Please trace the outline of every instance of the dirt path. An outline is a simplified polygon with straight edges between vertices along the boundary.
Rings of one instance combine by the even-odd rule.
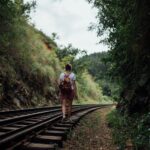
[[[105,108],[96,111],[90,114],[80,121],[79,126],[76,127],[70,135],[69,139],[68,139],[64,145],[64,146],[63,150],[116,150],[117,148],[113,143],[110,129],[107,127],[106,116],[111,110],[113,108]]]

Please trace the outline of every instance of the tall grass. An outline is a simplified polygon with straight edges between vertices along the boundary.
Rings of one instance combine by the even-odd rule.
[[[59,97],[57,95],[58,91],[57,80],[60,73],[61,69],[60,63],[55,53],[54,46],[56,45],[50,46],[54,48],[52,49],[47,48],[45,41],[48,39],[42,40],[44,39],[43,34],[35,29],[31,26],[27,24],[24,24],[18,28],[16,32],[15,37],[12,41],[10,39],[10,45],[13,45],[4,54],[1,58],[1,64],[0,66],[2,69],[0,73],[2,77],[0,79],[1,86],[0,91],[2,96],[0,97],[3,103],[9,98],[13,100],[9,100],[14,103],[14,99],[18,98],[16,99],[21,103],[20,106],[27,107],[31,104],[36,106],[37,103],[42,105],[50,103],[55,103]],[[16,90],[20,92],[21,88],[25,88],[25,90],[29,95],[26,97],[22,95],[26,93],[23,93],[19,96],[12,94]],[[38,99],[42,99],[39,103]],[[21,102],[20,97],[23,97]],[[7,92],[4,92],[5,88]],[[5,80],[7,83],[4,84]],[[7,55],[10,57],[5,57]],[[16,87],[16,83],[18,86]],[[6,79],[9,78],[9,80]],[[16,88],[20,89],[14,89]]]
[[[93,80],[91,75],[86,71],[84,72],[79,76],[78,77],[78,81],[77,85],[79,98],[80,99],[80,103],[100,103],[101,100],[102,102],[102,91],[101,89],[95,81]]]

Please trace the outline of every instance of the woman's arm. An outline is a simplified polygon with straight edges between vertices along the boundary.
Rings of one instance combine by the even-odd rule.
[[[77,93],[77,89],[76,82],[74,79],[73,83],[74,85],[74,93],[75,91],[74,95],[75,93],[75,98],[78,99]]]

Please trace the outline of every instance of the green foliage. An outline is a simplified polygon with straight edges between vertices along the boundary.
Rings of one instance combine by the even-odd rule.
[[[115,101],[119,96],[119,92],[120,88],[119,83],[110,76],[110,72],[111,65],[110,63],[106,63],[106,60],[108,56],[108,52],[99,52],[101,53],[96,53],[88,55],[86,55],[76,60],[75,63],[74,62],[76,68],[80,68],[78,69],[84,71],[86,70],[93,76],[94,80],[98,83],[102,90],[103,95],[108,96],[112,96],[109,98],[112,99],[111,97],[113,97]]]
[[[140,117],[137,117],[136,114],[133,116],[132,117],[124,116],[119,113],[115,110],[111,112],[107,117],[109,124],[110,127],[112,127],[113,138],[115,143],[118,144],[121,150],[124,150],[127,143],[130,139],[135,149],[136,150],[146,150],[150,149],[150,126],[149,128],[150,113],[144,115]]]
[[[121,87],[118,82],[115,81],[117,80],[111,80],[107,79],[103,78],[105,79],[98,80],[98,84],[102,87],[103,95],[108,96],[114,100],[114,101],[118,101],[120,93]]]
[[[82,55],[80,54],[86,53],[86,52],[77,48],[75,48],[70,44],[66,47],[56,49],[56,53],[58,57],[61,62],[62,67],[63,67],[68,63],[73,64],[74,67],[74,62],[77,56],[78,55]]]
[[[100,103],[102,100],[102,93],[101,89],[97,83],[96,84],[94,80],[93,80],[91,75],[86,71],[84,72],[79,76],[78,77],[78,86],[77,86],[79,93],[78,91],[79,99],[81,99],[81,102],[88,101],[85,103],[89,103],[91,100],[91,104],[92,102],[96,103]]]
[[[135,120],[132,118],[130,118],[130,122],[132,125],[133,131],[132,129],[130,130],[131,134],[131,138],[132,138],[135,145],[136,149],[143,149],[147,150],[150,149],[150,125],[149,127],[150,123],[150,113],[146,114],[144,114],[144,115],[138,118],[136,115],[136,120]]]
[[[1,47],[0,45],[1,52],[5,52],[7,48],[9,48],[13,49],[13,47],[15,43],[16,40],[20,40],[16,37],[19,35],[23,35],[24,33],[25,32],[20,32],[21,25],[25,24],[29,17],[28,15],[31,9],[31,8],[35,6],[35,3],[29,3],[23,4],[23,0],[17,0],[13,1],[9,0],[4,0],[0,2],[0,20],[1,18],[0,25],[0,29],[1,37],[0,35]],[[14,41],[10,42],[10,39]]]
[[[30,11],[35,4],[36,3],[24,3],[23,0],[17,0],[13,1],[9,0],[4,1],[0,2],[0,19],[3,19],[0,22],[0,44],[1,42],[0,49],[0,86],[0,101],[1,99],[0,107],[4,108],[7,107],[13,108],[18,107],[27,107],[32,106],[41,105],[55,103],[58,101],[58,95],[57,80],[61,70],[60,63],[55,52],[55,50],[57,47],[56,43],[42,32],[37,30],[32,26],[28,24],[29,15],[28,17]]]
[[[86,55],[82,57],[75,61],[79,64],[84,64],[85,67],[88,71],[96,80],[101,79],[102,79],[106,78],[106,74],[107,76],[109,66],[107,66],[103,61],[103,57],[104,59],[107,55],[107,52],[103,52],[99,53],[96,53],[88,55]]]
[[[121,116],[117,111],[116,113],[116,110],[112,111],[107,117],[108,123],[111,128],[112,126],[112,131],[113,139],[115,144],[119,145],[120,149],[123,150],[125,149],[127,138],[128,140],[128,135],[127,135],[128,133],[126,127],[128,126],[125,118]]]
[[[149,140],[149,129],[147,125],[150,122],[145,118],[149,118],[150,98],[150,68],[149,70],[150,62],[150,47],[149,43],[150,35],[150,23],[149,19],[150,5],[150,1],[146,0],[141,1],[139,0],[112,0],[114,1],[106,0],[86,0],[91,3],[98,9],[97,20],[98,18],[98,24],[93,28],[96,28],[98,36],[100,36],[107,31],[108,37],[104,40],[110,47],[109,56],[107,59],[107,61],[111,62],[111,70],[112,75],[116,77],[121,83],[122,92],[120,94],[120,98],[118,98],[118,104],[117,108],[122,112],[122,117],[118,112],[114,114],[114,118],[111,119],[113,123],[117,122],[117,125],[114,124],[113,128],[116,129],[117,140],[122,140],[118,142],[120,143],[124,141],[124,135],[129,138],[131,138],[136,148],[137,149],[148,150],[150,145]],[[123,147],[124,143],[121,144]]]
[[[99,12],[97,16],[98,20],[99,20],[99,24],[97,27],[97,34],[100,35],[105,31],[109,31],[109,36],[106,40],[107,44],[111,45],[110,58],[112,62],[113,60],[112,70],[113,68],[114,75],[119,76],[117,75],[121,76],[123,81],[127,78],[127,74],[125,74],[125,71],[128,71],[130,74],[132,71],[132,59],[131,42],[133,42],[134,38],[134,33],[133,35],[135,26],[133,25],[135,20],[131,17],[136,17],[134,15],[134,9],[136,9],[135,4],[136,3],[132,1],[128,1],[122,0],[124,1],[114,0],[113,2],[104,0],[100,0],[96,1],[92,0],[94,1],[89,1],[94,3],[94,6],[98,8]],[[130,61],[127,59],[131,59]],[[130,15],[131,10],[132,12]],[[133,16],[132,15],[133,12]]]
[[[149,59],[150,55],[150,49],[148,40],[150,36],[150,26],[148,21],[150,16],[148,16],[150,9],[150,2],[146,0],[142,1],[142,2],[134,0],[130,1],[122,0],[123,1],[118,0],[114,0],[113,2],[106,0],[87,0],[90,2],[98,9],[97,20],[98,18],[98,24],[96,27],[98,36],[107,31],[108,33],[108,38],[105,39],[105,42],[110,45],[111,49],[109,52],[109,56],[107,60],[112,63],[111,67],[111,71],[112,75],[116,76],[122,84],[122,88],[124,93],[127,93],[126,89],[136,92],[132,95],[136,95],[130,99],[126,99],[126,102],[130,102],[126,105],[129,105],[128,109],[131,111],[130,104],[134,104],[141,103],[139,99],[136,97],[143,97],[146,99],[149,95],[150,73],[149,67],[150,63]],[[150,104],[150,100],[144,100],[142,105],[148,109]],[[144,93],[140,92],[141,96],[136,94],[142,88]],[[123,99],[129,97],[125,94],[124,97],[120,98],[122,104]],[[138,111],[142,111],[142,107]]]

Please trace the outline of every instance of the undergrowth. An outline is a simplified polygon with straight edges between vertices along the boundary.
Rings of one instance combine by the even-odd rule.
[[[145,114],[143,115],[135,114],[131,117],[130,117],[126,115],[120,114],[117,110],[113,110],[107,117],[109,124],[109,125],[112,129],[112,133],[114,142],[119,146],[120,150],[124,150],[128,141],[131,141],[135,150],[149,150],[150,148],[150,113]]]

